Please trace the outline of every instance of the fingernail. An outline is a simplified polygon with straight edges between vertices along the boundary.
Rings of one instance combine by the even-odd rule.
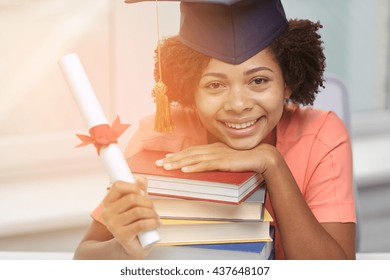
[[[188,167],[182,167],[181,170],[183,172],[189,172],[190,168]]]
[[[163,165],[164,169],[171,169],[172,168],[172,164],[170,163],[166,163],[164,164]]]
[[[163,164],[164,160],[162,159],[158,159],[160,160],[156,160],[155,163],[157,166],[163,166]]]

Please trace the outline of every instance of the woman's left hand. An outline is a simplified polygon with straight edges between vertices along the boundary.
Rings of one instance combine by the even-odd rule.
[[[217,170],[222,171],[240,172],[245,171],[256,171],[259,173],[263,173],[266,169],[266,164],[269,154],[277,150],[273,146],[266,144],[261,144],[255,148],[250,150],[236,150],[231,148],[225,144],[218,142],[216,143],[191,147],[176,153],[169,154],[163,159],[156,161],[156,165],[164,168],[168,170],[180,169],[184,172],[197,172]]]

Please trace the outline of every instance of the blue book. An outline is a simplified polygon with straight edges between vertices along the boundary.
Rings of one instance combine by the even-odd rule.
[[[241,252],[245,252],[253,254],[262,259],[270,260],[273,259],[274,253],[274,242],[273,241],[269,242],[256,242],[234,243],[208,244],[184,245],[180,245],[188,248],[198,248],[212,250],[220,250]],[[274,240],[274,227],[270,225],[270,235]]]
[[[248,243],[237,243],[215,244],[208,244],[186,245],[180,245],[180,247],[194,248],[217,251],[221,251],[221,254],[223,254],[222,251],[237,252],[243,252],[248,259],[258,259],[269,260],[273,259],[273,253],[274,249],[273,246],[273,242],[250,242]]]
[[[235,243],[213,244],[206,244],[186,245],[191,247],[208,249],[221,250],[240,251],[247,252],[258,253],[263,251],[266,247],[268,245],[273,242],[249,242],[245,243]]]

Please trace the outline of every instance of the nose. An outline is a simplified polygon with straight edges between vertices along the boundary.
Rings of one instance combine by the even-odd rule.
[[[250,96],[250,95],[245,92],[245,89],[240,88],[242,87],[238,87],[236,88],[232,88],[227,96],[227,99],[225,103],[224,108],[226,111],[231,111],[235,113],[241,113],[245,111],[249,110],[253,108],[253,100]]]

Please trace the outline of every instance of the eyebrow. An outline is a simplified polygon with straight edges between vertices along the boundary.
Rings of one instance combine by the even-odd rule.
[[[273,72],[273,70],[267,67],[261,66],[259,67],[258,67],[245,71],[244,73],[245,77],[246,75],[250,75],[260,71],[268,71]]]
[[[227,76],[225,74],[214,72],[207,72],[209,73],[205,73],[204,76],[203,74],[201,78],[209,76],[214,77],[222,78],[226,78]]]
[[[268,71],[273,72],[273,70],[267,67],[261,66],[259,67],[255,67],[257,68],[250,69],[244,72],[244,76],[250,75],[260,71]],[[208,73],[204,73],[206,74],[202,75],[202,78],[208,76],[223,78],[226,78],[227,76],[225,74],[216,72],[210,72]]]

